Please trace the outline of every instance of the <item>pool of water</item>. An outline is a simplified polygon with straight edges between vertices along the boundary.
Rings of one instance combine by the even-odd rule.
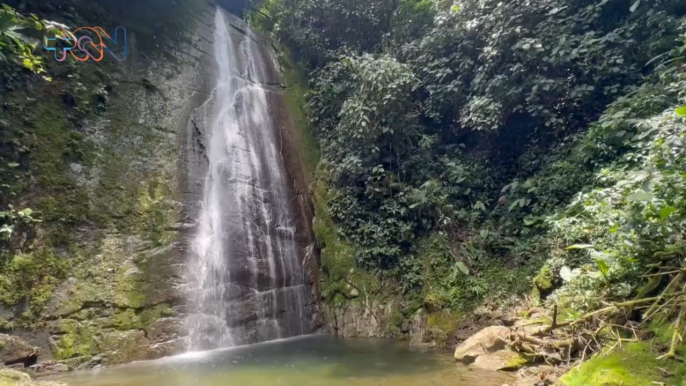
[[[154,361],[140,362],[128,365],[77,373],[52,379],[66,382],[71,386],[332,386],[500,386],[513,380],[509,374],[474,370],[455,364],[450,352],[438,351],[419,352],[408,349],[407,342],[370,339],[338,339],[328,336],[309,336],[228,349],[186,354]]]

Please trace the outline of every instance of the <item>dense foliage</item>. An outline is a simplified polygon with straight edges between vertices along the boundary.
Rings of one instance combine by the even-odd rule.
[[[293,50],[311,78],[308,102],[312,124],[322,152],[319,177],[328,180],[327,207],[340,235],[353,247],[357,265],[402,279],[406,291],[422,290],[425,302],[459,308],[461,301],[482,298],[495,280],[483,280],[494,265],[525,271],[546,261],[543,289],[535,285],[534,296],[545,296],[562,283],[570,283],[550,298],[563,304],[592,308],[603,299],[595,294],[618,298],[639,294],[642,274],[666,256],[681,256],[684,212],[684,121],[673,110],[684,102],[683,49],[686,6],[681,1],[575,0],[498,1],[494,0],[390,0],[358,1],[273,0],[253,2],[252,23],[270,31]]]
[[[26,34],[26,31],[43,31],[47,25],[35,15],[25,16],[17,12],[10,6],[3,4],[0,10],[0,62],[11,60],[38,74],[42,74],[46,72],[43,66],[43,59],[35,53],[36,49],[39,44],[38,40]]]

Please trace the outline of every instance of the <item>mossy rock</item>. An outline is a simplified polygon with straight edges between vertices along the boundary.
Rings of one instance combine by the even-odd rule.
[[[64,384],[50,381],[39,381],[34,382],[28,374],[18,371],[10,369],[0,369],[0,386],[65,386]]]
[[[29,383],[31,379],[29,375],[25,373],[14,370],[8,369],[0,369],[0,386],[13,386],[24,385]]]
[[[471,366],[476,368],[485,370],[508,371],[516,371],[530,362],[523,356],[516,352],[506,349],[478,356]]]
[[[608,355],[600,355],[582,364],[578,369],[574,368],[562,377],[557,385],[562,386],[652,386],[659,384],[680,386],[686,384],[686,367],[676,361],[667,361],[655,359],[659,354],[651,349],[651,342],[638,342],[624,345],[623,349],[615,351]],[[668,371],[672,376],[666,378],[664,372],[660,368]]]
[[[554,277],[550,268],[549,265],[544,265],[536,277],[534,277],[533,282],[536,287],[543,292],[550,291],[553,287],[553,281]]]
[[[441,311],[439,312],[434,312],[428,315],[427,319],[427,323],[429,328],[435,328],[447,335],[451,334],[456,329],[458,324],[459,318],[450,312]]]
[[[99,352],[97,335],[101,330],[101,326],[93,322],[81,322],[71,319],[59,320],[58,325],[53,328],[62,333],[59,339],[56,343],[57,350],[54,355],[56,359],[67,359],[77,357],[93,355]]]
[[[533,285],[531,293],[531,297],[535,303],[539,303],[543,298],[553,290],[553,285],[554,277],[551,270],[549,265],[545,264],[540,270],[538,274],[534,277],[533,281]]]

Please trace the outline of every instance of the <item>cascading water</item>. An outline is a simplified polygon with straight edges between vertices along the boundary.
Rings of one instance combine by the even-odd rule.
[[[202,133],[207,174],[203,185],[203,197],[197,220],[198,229],[192,244],[187,271],[189,314],[186,324],[191,350],[206,349],[246,344],[310,333],[311,314],[307,313],[311,293],[304,277],[301,260],[302,251],[296,240],[295,216],[285,179],[284,163],[277,136],[277,128],[270,112],[269,93],[265,85],[269,83],[274,64],[259,44],[256,35],[245,25],[235,29],[230,23],[235,18],[219,8],[215,16],[214,53],[217,63],[217,81],[213,96],[193,114],[197,117],[196,129]]]

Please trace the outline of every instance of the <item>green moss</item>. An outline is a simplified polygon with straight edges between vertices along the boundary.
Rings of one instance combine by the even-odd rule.
[[[279,60],[283,75],[287,88],[285,99],[287,106],[294,119],[295,127],[299,130],[300,136],[299,146],[303,153],[303,161],[308,176],[308,180],[311,181],[317,167],[320,158],[318,148],[313,136],[312,129],[308,119],[304,97],[309,91],[306,81],[292,60],[290,52],[284,45],[278,45],[279,53]]]
[[[14,323],[4,318],[0,318],[0,332],[5,331],[12,330],[14,326]],[[3,345],[2,341],[1,343],[0,341],[0,349],[2,349]]]
[[[9,263],[3,267],[0,273],[0,303],[7,305],[15,305],[26,298],[31,300],[29,311],[22,316],[27,324],[36,317],[50,298],[54,290],[59,283],[61,278],[65,276],[67,269],[66,261],[57,257],[51,250],[37,250],[30,254],[15,254]]]
[[[314,188],[314,195],[313,199],[315,205],[316,217],[313,228],[317,242],[321,245],[322,279],[320,290],[326,301],[332,301],[338,293],[345,293],[345,288],[349,276],[355,272],[354,250],[338,235],[336,226],[331,218],[327,204],[328,195],[329,193],[324,178],[320,177],[315,181]]]
[[[141,308],[145,305],[146,299],[146,295],[144,291],[145,283],[143,273],[139,271],[132,271],[130,267],[122,266],[118,271],[115,280],[115,295],[113,299],[118,306],[122,307]]]
[[[0,369],[0,386],[22,386],[26,385],[26,381],[30,381],[30,377],[26,374],[16,370],[8,369]]]
[[[124,311],[119,311],[115,314],[113,318],[115,327],[120,330],[128,330],[137,328],[140,324],[139,318],[136,314],[134,309],[129,308]]]
[[[429,328],[434,328],[439,330],[446,335],[448,335],[453,332],[456,328],[459,317],[455,316],[452,312],[448,311],[442,311],[438,312],[434,312],[430,314],[427,319],[427,323]]]
[[[173,185],[169,177],[156,176],[148,183],[146,187],[140,189],[137,212],[139,213],[138,230],[143,236],[151,240],[157,245],[165,245],[173,241],[177,233],[169,230],[177,218],[178,213],[173,200],[169,198],[173,196],[171,189]]]
[[[649,326],[649,330],[655,333],[655,342],[663,344],[667,344],[671,342],[673,334],[673,329],[671,323],[662,323],[657,320],[653,320]]]
[[[386,329],[388,331],[392,334],[397,336],[402,333],[403,313],[397,308],[399,307],[394,307],[392,313],[388,319]]]
[[[534,285],[531,290],[530,296],[534,304],[540,304],[541,300],[542,300],[541,293],[537,286]]]
[[[63,334],[56,344],[57,350],[54,355],[56,359],[66,359],[95,354],[98,352],[97,335],[102,328],[96,323],[87,321],[80,322],[72,319],[59,320],[59,329]]]
[[[552,282],[553,280],[553,275],[549,266],[545,264],[541,269],[539,273],[535,276],[533,280],[533,284],[541,291],[549,291],[553,286]]]
[[[32,111],[30,123],[36,139],[31,143],[31,154],[29,162],[31,173],[36,179],[36,188],[43,198],[39,199],[38,208],[43,214],[44,220],[50,224],[58,223],[65,224],[72,224],[87,220],[91,214],[87,192],[74,179],[70,174],[68,167],[69,163],[85,163],[86,159],[93,157],[93,150],[75,131],[71,129],[65,113],[61,108],[54,107],[63,105],[57,94],[47,93],[40,97],[41,102]]]
[[[548,265],[544,265],[540,270],[538,274],[534,278],[530,296],[535,303],[539,303],[543,298],[546,295],[552,290],[553,286],[553,280],[554,278],[550,268]]]
[[[657,360],[658,353],[651,349],[651,342],[626,343],[622,349],[617,350],[608,355],[601,355],[586,362],[578,368],[574,368],[560,379],[560,384],[566,386],[651,386],[663,382],[668,385],[683,385],[686,380],[686,368],[676,361],[665,361]],[[669,378],[665,378],[660,368],[664,369],[675,376]]]
[[[161,304],[151,308],[138,311],[131,308],[123,310],[117,311],[113,317],[114,325],[120,331],[139,329],[149,332],[156,321],[162,317],[172,315],[173,312],[170,306],[166,304]]]
[[[512,356],[512,358],[508,360],[502,370],[510,371],[514,371],[519,369],[529,363],[530,361],[522,355],[517,354]]]

